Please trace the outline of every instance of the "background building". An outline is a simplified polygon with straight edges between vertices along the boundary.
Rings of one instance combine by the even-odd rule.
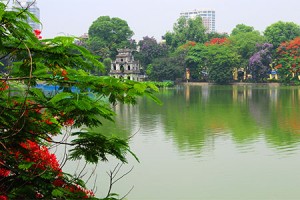
[[[187,18],[194,18],[198,16],[200,16],[202,19],[204,27],[207,29],[207,32],[216,32],[215,21],[215,11],[211,9],[204,9],[200,10],[196,10],[184,12],[180,13],[180,16],[183,16]]]
[[[28,11],[34,15],[36,16],[36,18],[40,20],[40,10],[37,6],[36,0],[23,0],[15,1],[1,0],[1,2],[5,3],[8,5],[8,9],[21,8],[21,9],[28,8]],[[29,19],[27,20],[29,24],[33,29],[34,30],[39,29],[37,30],[41,30],[41,24],[34,22],[31,18],[27,18]]]

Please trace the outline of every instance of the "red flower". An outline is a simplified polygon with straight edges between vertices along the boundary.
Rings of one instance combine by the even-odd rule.
[[[35,29],[34,32],[35,36],[39,39],[42,39],[42,36],[39,34],[41,34],[41,30],[37,29]]]
[[[208,42],[205,43],[206,46],[210,45],[221,44],[228,42],[228,39],[226,38],[214,38],[212,39]]]
[[[75,121],[74,123],[74,119],[70,118],[71,119],[67,119],[64,123],[65,126],[70,126],[74,125]]]
[[[50,119],[46,119],[44,122],[49,125],[53,124],[52,120],[51,122]]]
[[[66,76],[68,73],[64,68],[61,72],[62,76],[65,77],[66,77]]]
[[[3,91],[8,89],[9,87],[10,86],[6,83],[7,82],[2,80],[0,83],[0,91]]]
[[[53,181],[53,185],[57,187],[61,187],[66,184],[65,183],[64,181],[60,179],[57,179]]]
[[[29,162],[32,162],[37,163],[32,167],[35,167],[44,170],[47,168],[49,168],[57,172],[61,172],[61,169],[58,162],[56,157],[55,154],[51,154],[48,149],[48,148],[44,146],[40,146],[35,142],[28,140],[27,141],[20,144],[22,148],[29,150],[29,154],[27,155],[23,155],[25,160]]]
[[[0,200],[9,200],[7,196],[5,195],[0,195]]]
[[[10,170],[4,169],[5,168],[0,168],[0,178],[1,176],[4,177],[8,177],[10,173]]]

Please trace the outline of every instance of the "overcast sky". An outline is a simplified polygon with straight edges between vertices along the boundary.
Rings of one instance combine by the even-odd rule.
[[[173,25],[180,16],[180,12],[198,9],[214,9],[216,12],[216,28],[218,32],[225,32],[229,33],[236,25],[241,23],[252,26],[257,30],[263,32],[267,26],[278,21],[293,22],[300,24],[300,0],[37,0],[37,4],[40,9],[41,21],[43,24],[42,34],[44,38],[54,37],[58,35],[66,35],[79,36],[88,32],[89,25],[100,16],[118,17],[126,21],[135,34],[133,38],[139,40],[145,36],[154,37],[158,40],[168,31],[172,31]]]

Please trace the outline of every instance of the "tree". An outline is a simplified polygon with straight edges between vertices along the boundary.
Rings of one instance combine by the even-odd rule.
[[[112,60],[109,58],[105,58],[103,61],[103,63],[105,67],[105,75],[108,75],[109,71],[110,72]]]
[[[175,57],[161,57],[163,58],[158,58],[154,60],[152,64],[149,65],[146,72],[149,77],[150,80],[157,81],[163,81],[168,80],[175,81],[177,77],[178,78],[181,78],[183,75],[183,68],[181,64],[177,62],[180,61]]]
[[[221,44],[206,44],[208,45],[199,44],[192,48],[188,54],[187,63],[191,65],[197,65],[201,71],[206,71],[209,80],[218,84],[225,84],[231,82],[233,78],[233,70],[238,64],[239,60],[239,56],[226,42]]]
[[[205,45],[210,45],[221,44],[225,43],[229,44],[229,42],[228,38],[212,38],[211,40],[205,43]]]
[[[264,35],[269,43],[273,44],[273,45],[275,49],[278,48],[281,43],[284,42],[291,40],[299,36],[300,36],[300,27],[299,25],[292,22],[287,22],[279,21],[267,27],[264,32]]]
[[[211,32],[207,33],[207,41],[209,41],[214,38],[228,38],[229,37],[227,33],[220,33],[214,32]]]
[[[138,46],[139,46],[139,50],[135,55],[135,59],[139,60],[141,65],[146,68],[147,65],[151,63],[152,63],[153,60],[160,57],[166,56],[168,52],[168,49],[166,45],[157,43],[156,39],[155,38],[146,36],[147,37],[143,37],[143,39],[139,41]]]
[[[236,27],[232,30],[231,35],[232,36],[237,35],[241,33],[247,33],[255,31],[254,28],[255,27],[244,25],[246,24],[240,24],[236,25]]]
[[[292,40],[287,42],[283,42],[278,48],[277,50],[277,54],[278,54],[276,62],[277,64],[275,68],[278,69],[279,75],[280,75],[280,79],[283,83],[290,84],[299,84],[299,78],[298,78],[300,70],[300,37],[296,37],[296,38]]]
[[[207,41],[206,30],[202,22],[202,18],[198,16],[199,17],[193,18],[195,19],[190,18],[188,19],[184,17],[180,17],[174,25],[173,28],[173,32],[166,32],[165,37],[167,45],[169,45],[174,49],[175,49],[179,46],[184,44],[188,41],[193,41],[197,43],[203,43]]]
[[[89,33],[89,38],[87,42],[90,50],[96,55],[100,55],[102,59],[110,57],[110,58],[114,58],[117,53],[117,49],[126,47],[130,48],[133,44],[134,41],[130,40],[133,35],[133,31],[129,27],[126,21],[115,17],[111,18],[108,16],[101,16],[95,20],[89,28],[88,35]]]
[[[246,67],[248,64],[249,58],[255,53],[257,44],[260,44],[265,42],[265,39],[258,31],[246,32],[241,31],[243,32],[237,32],[235,35],[231,35],[230,38],[229,37],[231,47],[236,50],[236,51],[240,56],[240,62],[242,66]]]
[[[126,153],[131,153],[127,140],[105,137],[101,132],[94,132],[89,129],[81,129],[100,125],[104,119],[111,120],[114,114],[109,103],[121,102],[126,103],[136,103],[136,97],[146,94],[155,99],[152,93],[157,89],[151,84],[134,82],[129,80],[123,80],[106,77],[98,77],[87,73],[93,66],[104,67],[88,50],[75,44],[73,37],[57,37],[53,39],[38,40],[31,28],[26,21],[29,16],[37,22],[36,18],[25,10],[8,11],[4,4],[0,2],[0,58],[9,59],[13,62],[9,65],[0,64],[6,73],[0,74],[0,142],[0,199],[81,199],[86,198],[95,199],[93,192],[87,189],[83,180],[79,177],[64,173],[55,155],[48,150],[55,145],[67,145],[70,149],[66,159],[84,159],[89,163],[95,163],[108,160],[108,155],[114,156],[122,162],[126,162]],[[37,83],[42,83],[46,86],[51,87],[57,86],[58,90],[53,90],[49,94],[39,88]],[[66,133],[73,138],[69,141],[60,141],[54,137],[62,134],[62,138],[67,137]],[[106,198],[114,199],[109,193]],[[77,128],[76,131],[70,131],[71,128]]]
[[[263,43],[265,44],[261,44],[257,45],[257,50],[258,50],[249,60],[249,69],[251,76],[252,74],[252,79],[256,82],[261,82],[265,81],[266,78],[268,78],[271,71],[272,70],[271,66],[272,60],[273,62],[272,55],[273,45],[268,43]]]

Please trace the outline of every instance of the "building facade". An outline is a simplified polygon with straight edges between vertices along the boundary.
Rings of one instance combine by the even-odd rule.
[[[37,2],[34,0],[22,0],[16,1],[2,0],[0,1],[8,5],[8,9],[12,10],[16,8],[20,8],[23,9],[28,8],[28,11],[34,15],[39,21],[40,19],[40,10],[37,6]],[[41,24],[35,22],[30,18],[27,19],[28,24],[32,27],[33,30],[41,30]]]
[[[135,61],[131,49],[126,48],[124,49],[118,49],[118,55],[116,56],[116,60],[111,63],[110,77],[111,76],[117,78],[122,78],[131,80],[136,81],[143,81],[145,77],[141,74],[140,68],[139,61]]]
[[[196,18],[194,17],[200,16],[202,19],[203,24],[205,28],[206,28],[208,33],[216,32],[215,19],[215,10],[209,9],[204,9],[200,10],[194,10],[180,13],[180,16],[183,16],[187,18],[187,19],[192,18]]]

